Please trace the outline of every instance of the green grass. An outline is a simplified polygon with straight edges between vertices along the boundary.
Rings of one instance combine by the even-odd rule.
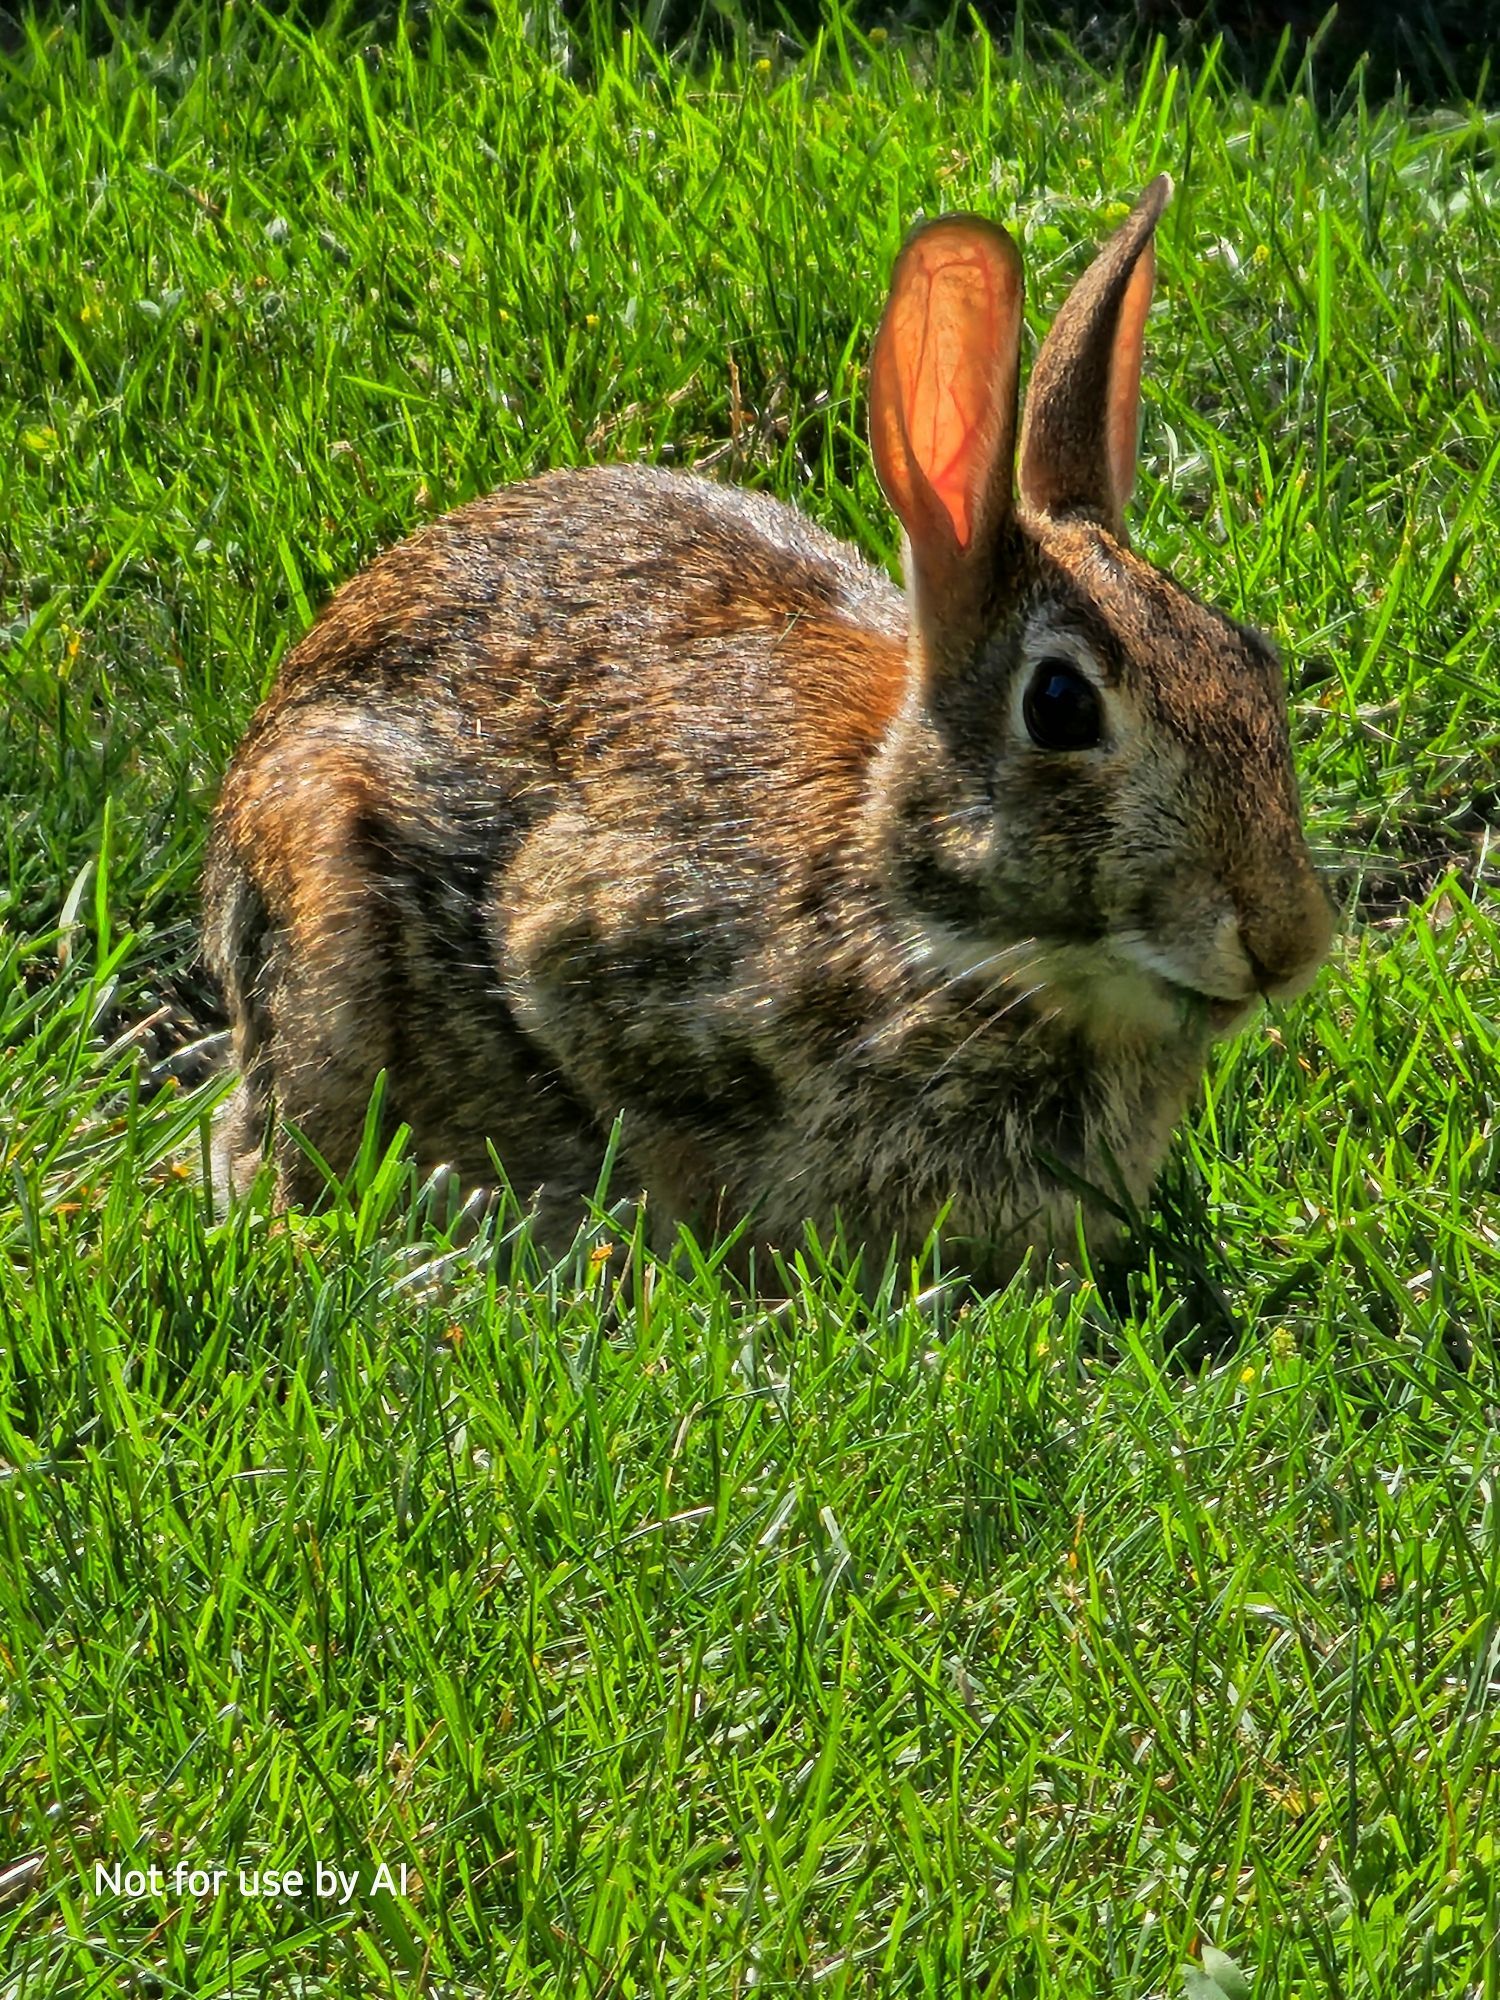
[[[308,35],[235,1],[91,56],[77,27],[39,19],[0,76],[0,1397],[0,1996],[961,1994],[1220,1998],[1243,1966],[1258,1996],[1500,1996],[1500,1069],[1491,827],[1500,783],[1499,120],[1287,91],[1252,101],[1214,65],[1095,75],[1059,47],[833,24],[817,43],[569,32],[546,6]],[[657,1266],[607,1214],[548,1272],[510,1220],[457,1253],[397,1157],[371,1158],[329,1214],[278,1223],[259,1201],[216,1223],[186,1170],[213,1088],[160,1087],[160,1060],[207,1016],[193,957],[194,888],[215,781],[279,658],[332,585],[427,514],[548,464],[646,454],[771,487],[887,560],[895,539],[862,443],[862,367],[894,247],[918,210],[981,207],[1023,239],[1037,330],[1117,210],[1160,167],[1177,176],[1150,339],[1139,545],[1285,646],[1309,812],[1351,911],[1316,993],[1219,1060],[1127,1281],[964,1301],[930,1270],[868,1298],[810,1244],[779,1306],[737,1297],[703,1257]],[[234,1870],[360,1868],[351,1904],[243,1896]],[[161,1896],[97,1888],[95,1865],[164,1868]],[[232,1871],[220,1896],[175,1893],[176,1864]],[[378,1863],[410,1870],[405,1896],[370,1887]]]

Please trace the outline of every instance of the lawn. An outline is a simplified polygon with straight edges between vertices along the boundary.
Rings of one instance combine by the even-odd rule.
[[[0,70],[0,2000],[116,1995],[1062,1996],[1500,1996],[1500,991],[1492,834],[1500,788],[1500,118],[1326,90],[1289,59],[1255,97],[1213,55],[1096,67],[1035,30],[1022,46],[831,15],[815,40],[737,30],[713,10],[680,45],[553,10],[453,6],[313,34],[237,0],[113,36],[43,11]],[[394,1150],[373,1147],[325,1212],[274,1219],[262,1194],[217,1220],[192,1170],[218,1088],[201,1043],[218,1025],[195,953],[196,879],[217,778],[280,658],[336,583],[425,517],[544,466],[643,456],[770,488],[889,563],[898,553],[863,440],[864,364],[894,250],[919,212],[980,208],[1023,242],[1034,336],[1125,203],[1161,168],[1175,175],[1148,347],[1138,546],[1283,646],[1310,825],[1347,915],[1316,990],[1221,1054],[1124,1271],[974,1298],[942,1260],[856,1283],[833,1248],[791,1244],[780,1298],[745,1298],[698,1244],[657,1263],[606,1200],[562,1266],[543,1264],[514,1214],[459,1247]]]

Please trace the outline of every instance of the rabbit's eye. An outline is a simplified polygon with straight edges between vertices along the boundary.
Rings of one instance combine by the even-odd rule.
[[[1040,748],[1052,751],[1073,751],[1096,747],[1103,737],[1103,717],[1098,693],[1091,681],[1072,661],[1059,657],[1043,660],[1037,667],[1023,696],[1022,715],[1029,735]]]

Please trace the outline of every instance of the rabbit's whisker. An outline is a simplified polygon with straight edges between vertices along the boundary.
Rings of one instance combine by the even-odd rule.
[[[939,985],[922,990],[913,999],[879,1021],[855,1047],[855,1055],[866,1054],[879,1043],[898,1037],[909,1027],[919,1025],[949,993],[973,980],[980,989],[957,1011],[960,1016],[988,1000],[998,987],[1006,987],[1014,978],[1027,976],[1037,963],[1040,947],[1038,939],[1030,938],[999,948],[973,965],[955,969]]]
[[[1017,994],[975,1026],[956,1046],[938,1067],[924,1080],[921,1089],[928,1090],[941,1079],[976,1040],[991,1030],[1018,1008],[1048,988],[1053,982],[1043,977],[1030,987]]]

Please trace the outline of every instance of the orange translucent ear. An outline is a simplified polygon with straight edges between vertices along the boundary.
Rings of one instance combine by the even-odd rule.
[[[954,214],[922,226],[907,239],[894,268],[889,298],[871,355],[870,414],[872,451],[881,485],[906,530],[919,603],[930,606],[962,586],[963,573],[982,567],[993,551],[995,533],[1011,517],[1019,345],[1022,317],[1022,273],[1019,252],[1006,232],[980,217]]]

